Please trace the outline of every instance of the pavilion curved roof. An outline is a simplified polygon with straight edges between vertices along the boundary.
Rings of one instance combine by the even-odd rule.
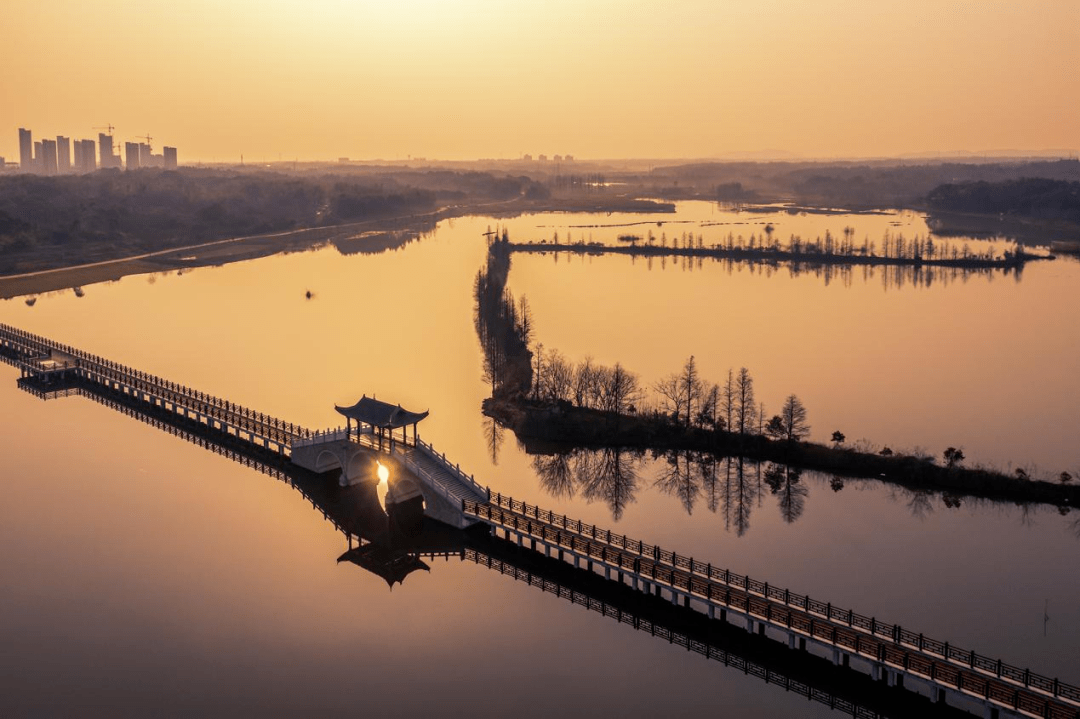
[[[415,424],[427,417],[429,412],[416,413],[406,410],[399,405],[394,405],[364,396],[358,402],[348,408],[335,405],[336,411],[348,418],[377,427],[388,429],[394,429]]]

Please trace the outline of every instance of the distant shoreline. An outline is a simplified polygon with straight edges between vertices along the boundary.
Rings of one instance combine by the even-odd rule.
[[[516,202],[514,200],[472,205],[449,205],[430,212],[393,217],[383,217],[323,227],[302,228],[279,232],[228,238],[178,247],[171,247],[135,255],[85,262],[86,256],[58,266],[14,275],[0,276],[0,299],[40,294],[120,279],[128,275],[147,274],[223,264],[273,255],[281,252],[305,248],[362,230],[408,229],[409,224],[426,219],[436,222],[446,218],[472,214],[484,208]]]

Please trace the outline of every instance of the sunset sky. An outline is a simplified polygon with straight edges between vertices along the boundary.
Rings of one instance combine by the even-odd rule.
[[[97,137],[93,127],[113,123],[120,142],[150,133],[156,151],[163,143],[179,147],[181,163],[197,160],[364,159],[518,157],[524,153],[571,154],[584,158],[721,156],[733,152],[782,151],[805,157],[890,155],[943,151],[1080,149],[1080,0],[963,1],[943,0],[648,0],[386,0],[258,0],[4,0],[1,7],[0,156],[18,160],[17,127],[29,127],[37,138],[62,134],[75,139]]]

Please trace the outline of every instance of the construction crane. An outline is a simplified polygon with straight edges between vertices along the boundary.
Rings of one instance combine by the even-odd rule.
[[[152,139],[152,137],[148,134],[147,134],[143,136],[134,136],[138,139],[145,139],[146,141],[147,146],[150,147]]]
[[[91,129],[107,129],[109,135],[113,135],[112,134],[115,128],[110,122],[107,126],[96,126]]]

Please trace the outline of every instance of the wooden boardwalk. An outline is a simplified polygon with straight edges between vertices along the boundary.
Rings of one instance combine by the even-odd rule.
[[[7,325],[0,324],[0,352],[9,362],[19,367],[24,377],[34,377],[46,382],[54,380],[58,383],[76,378],[130,395],[145,403],[158,406],[211,427],[242,437],[255,444],[274,449],[281,454],[286,454],[291,441],[314,434],[311,430],[194,389]]]
[[[893,683],[906,674],[985,702],[990,706],[1034,717],[1080,719],[1080,688],[926,636],[922,634],[818,600],[615,533],[494,493],[489,502],[466,502],[463,511],[482,520],[510,538],[574,562],[603,567],[605,575],[647,592],[665,590],[675,602],[703,604],[709,616],[726,620],[729,611],[746,619],[748,631],[763,633],[768,626],[785,632],[791,645],[805,649],[807,640],[832,649],[834,662],[846,664],[852,654],[870,661],[881,678]]]

